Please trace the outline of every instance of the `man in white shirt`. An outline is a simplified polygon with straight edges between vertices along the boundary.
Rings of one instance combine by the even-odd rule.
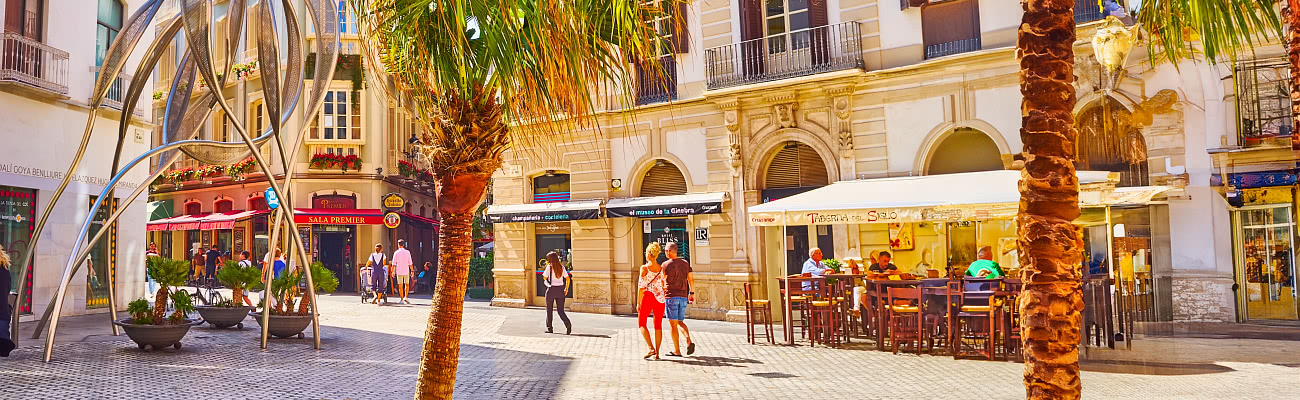
[[[400,296],[400,303],[405,304],[410,304],[408,299],[411,271],[413,264],[409,250],[406,247],[406,241],[402,239],[397,240],[398,248],[394,253],[392,257],[390,272],[397,291]]]
[[[809,258],[803,265],[801,272],[813,276],[821,276],[829,269],[822,262],[823,256],[822,251],[818,248],[812,248],[809,252]],[[802,287],[806,290],[810,290],[812,287],[812,282],[804,282]]]

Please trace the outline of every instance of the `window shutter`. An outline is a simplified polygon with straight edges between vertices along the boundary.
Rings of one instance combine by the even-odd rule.
[[[676,0],[675,9],[673,13],[673,43],[674,53],[680,54],[689,52],[689,48],[690,38],[688,26],[689,10],[689,4],[684,0]]]
[[[830,28],[828,27],[827,0],[810,0],[808,14],[810,30],[811,52],[812,60],[815,65],[821,65],[829,62],[830,58],[829,49],[830,33]],[[846,40],[846,38],[841,38],[841,40]]]
[[[763,12],[761,0],[742,0],[741,20],[742,24],[741,30],[742,34],[742,40],[749,40],[763,38]]]
[[[768,165],[764,185],[764,189],[775,189],[822,186],[829,184],[825,165],[815,151],[805,144],[799,144],[781,149]]]
[[[679,169],[671,163],[665,162],[663,164],[654,166],[646,173],[645,178],[641,184],[640,197],[660,196],[665,196],[686,194],[688,190],[684,177]]]

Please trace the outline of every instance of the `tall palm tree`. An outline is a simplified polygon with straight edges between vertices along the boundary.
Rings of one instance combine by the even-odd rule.
[[[438,280],[422,354],[416,398],[451,398],[456,373],[463,302],[471,253],[473,215],[484,195],[490,176],[502,164],[502,154],[511,143],[537,143],[544,136],[594,124],[598,98],[591,89],[616,81],[628,105],[633,95],[629,61],[648,60],[656,33],[644,19],[662,10],[641,6],[642,0],[496,0],[490,1],[348,0],[361,28],[367,62],[382,74],[390,95],[403,99],[425,128],[417,146],[421,161],[429,166],[437,185],[437,207],[440,219]]]
[[[1080,232],[1071,222],[1079,216],[1078,185],[1074,163],[1077,144],[1072,112],[1076,98],[1073,83],[1075,28],[1073,17],[1074,0],[1021,0],[1024,12],[1018,32],[1017,53],[1022,97],[1022,137],[1026,162],[1020,186],[1021,200],[1017,221],[1024,292],[1020,299],[1025,358],[1024,380],[1028,399],[1078,399],[1081,394],[1078,364],[1082,302],[1080,289],[1082,244]],[[1271,32],[1281,32],[1272,0],[1144,0],[1138,8],[1138,19],[1148,33],[1150,62],[1168,61],[1176,65],[1201,53],[1210,62],[1249,51],[1255,43],[1266,40]],[[1293,51],[1293,72],[1299,51]],[[1199,36],[1197,42],[1184,34]]]

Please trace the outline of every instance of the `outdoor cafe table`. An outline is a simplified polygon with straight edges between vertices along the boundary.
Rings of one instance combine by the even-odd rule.
[[[791,285],[796,285],[801,288],[804,282],[811,282],[824,281],[825,277],[821,276],[799,277],[801,276],[787,276],[776,278],[777,282],[784,285],[784,289],[781,290],[782,300],[783,326],[784,330],[783,332],[787,340],[787,344],[794,346],[792,312],[790,298],[793,286]],[[823,297],[827,292],[826,284],[817,285]]]

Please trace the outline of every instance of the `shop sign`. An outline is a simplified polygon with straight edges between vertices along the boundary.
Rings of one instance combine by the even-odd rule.
[[[187,222],[185,223],[175,223],[169,224],[169,230],[177,231],[180,230],[199,230],[201,223],[199,222]]]
[[[707,227],[703,227],[701,228],[696,228],[694,232],[695,244],[698,247],[705,247],[709,246],[709,231]]]
[[[1006,218],[1014,215],[1015,209],[1001,209],[996,207],[979,206],[975,207],[958,207],[938,209],[934,208],[893,208],[870,210],[851,210],[827,212],[802,212],[798,213],[762,212],[749,213],[750,224],[756,226],[805,225],[831,225],[877,223],[926,222],[935,221],[953,221],[969,219],[976,216],[982,219]]]
[[[385,195],[382,200],[383,206],[386,209],[392,210],[401,209],[405,206],[405,201],[403,197],[399,194],[394,192]]]
[[[352,196],[336,195],[325,195],[323,196],[315,196],[313,199],[313,208],[318,209],[356,209],[356,198]]]
[[[537,222],[558,222],[576,220],[595,219],[600,217],[599,209],[583,209],[579,210],[560,210],[544,212],[513,213],[501,214],[490,214],[486,217],[493,223]]]
[[[722,206],[721,202],[707,202],[703,203],[678,204],[670,205],[653,206],[631,207],[606,207],[607,214],[609,218],[630,217],[652,218],[659,217],[682,217],[694,215],[711,214],[721,213]]]
[[[232,220],[230,221],[200,222],[199,226],[199,230],[226,230],[233,229],[236,222]]]
[[[390,229],[394,229],[400,226],[401,222],[401,217],[398,213],[394,212],[389,212],[383,216],[383,220],[384,226]]]
[[[276,193],[272,187],[268,187],[264,193],[264,198],[266,202],[269,209],[277,209],[280,203],[280,202]]]
[[[1270,188],[1261,188],[1247,189],[1243,190],[1244,204],[1249,205],[1284,204],[1291,203],[1293,198],[1292,189],[1289,187],[1272,187]]]
[[[1268,187],[1275,186],[1287,186],[1294,185],[1297,181],[1297,175],[1292,171],[1267,171],[1263,172],[1235,173],[1229,175],[1229,184],[1234,187],[1239,189]],[[1217,179],[1218,176],[1211,176]]]
[[[327,224],[350,225],[370,225],[383,223],[383,216],[376,215],[374,216],[351,216],[329,215],[307,215],[295,214],[295,222],[309,224]]]

